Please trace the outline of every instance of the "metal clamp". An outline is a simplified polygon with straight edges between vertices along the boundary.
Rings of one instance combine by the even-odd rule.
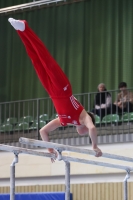
[[[11,166],[15,166],[16,163],[18,163],[18,154],[20,153],[13,151],[15,152],[13,152],[15,156],[11,165]]]
[[[62,159],[62,151],[58,149],[55,149],[55,150],[57,153],[57,158],[55,158],[59,161],[63,160]]]
[[[126,182],[128,178],[129,180],[130,176],[130,170],[127,170],[127,173],[125,177],[124,182]]]

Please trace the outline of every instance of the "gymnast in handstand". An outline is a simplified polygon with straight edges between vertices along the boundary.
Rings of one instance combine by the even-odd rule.
[[[31,60],[37,74],[44,88],[45,88],[53,102],[53,103],[58,114],[58,118],[51,121],[39,130],[43,141],[49,141],[48,133],[52,131],[61,126],[66,126],[70,124],[75,125],[77,131],[79,135],[84,135],[89,133],[92,143],[92,147],[96,154],[96,158],[102,155],[101,151],[97,145],[97,135],[96,128],[94,124],[94,117],[91,113],[87,113],[84,108],[73,95],[71,85],[68,79],[60,67],[50,54],[42,42],[37,36],[30,28],[25,20],[16,20],[12,18],[7,19],[11,24],[17,31],[22,41]],[[51,153],[55,153],[54,149],[47,149]]]

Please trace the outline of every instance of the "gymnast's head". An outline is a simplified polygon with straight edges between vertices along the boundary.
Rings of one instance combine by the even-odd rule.
[[[95,117],[93,113],[91,112],[87,112],[88,114],[91,118],[94,125],[95,125]]]

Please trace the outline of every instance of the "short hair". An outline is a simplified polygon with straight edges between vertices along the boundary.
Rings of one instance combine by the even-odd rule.
[[[106,87],[104,83],[101,83],[97,86],[98,90],[100,86],[104,86],[105,90],[106,88]]]
[[[127,83],[125,82],[121,82],[118,87],[120,88],[118,89],[125,87],[127,87]]]
[[[91,118],[94,125],[95,125],[95,118],[93,113],[91,112],[87,112],[88,114]]]

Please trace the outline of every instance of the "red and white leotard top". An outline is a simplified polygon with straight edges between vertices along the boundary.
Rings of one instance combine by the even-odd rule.
[[[81,125],[79,121],[79,117],[81,113],[84,108],[72,94],[71,96],[59,98],[60,97],[56,98],[52,98],[54,105],[58,114],[58,116],[60,120],[62,126],[66,126],[68,124]]]

